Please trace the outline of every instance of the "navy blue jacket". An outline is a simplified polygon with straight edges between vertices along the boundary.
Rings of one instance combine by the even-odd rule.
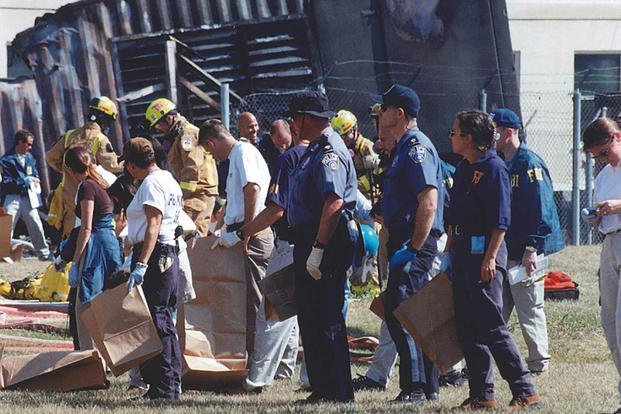
[[[512,260],[521,260],[525,247],[530,246],[535,247],[539,253],[550,254],[562,250],[565,245],[553,196],[553,188],[549,172],[543,160],[523,143],[522,143],[511,160],[506,162],[509,172],[512,186],[511,225],[505,236],[508,250],[508,257]]]
[[[18,154],[16,154],[14,150],[11,150],[0,159],[0,171],[2,175],[2,193],[5,195],[10,194],[27,195],[29,187],[26,184],[25,179],[27,176],[38,177],[39,175],[37,168],[36,160],[30,152],[26,153],[25,165],[23,168],[18,160]]]

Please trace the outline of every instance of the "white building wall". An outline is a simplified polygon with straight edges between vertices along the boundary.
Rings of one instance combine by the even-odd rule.
[[[571,190],[573,127],[573,105],[571,93],[574,87],[574,55],[579,52],[594,53],[621,53],[621,0],[506,0],[513,51],[519,51],[521,101],[523,121],[526,126],[529,145],[544,158],[550,169],[556,190]]]
[[[12,41],[16,34],[34,25],[35,18],[49,12],[52,12],[60,6],[72,2],[65,0],[0,0],[0,78],[7,77],[7,50],[6,45]]]

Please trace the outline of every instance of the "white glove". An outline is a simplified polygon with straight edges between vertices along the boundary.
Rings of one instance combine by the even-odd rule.
[[[317,280],[321,279],[321,271],[319,268],[320,264],[321,264],[324,252],[324,249],[316,247],[313,247],[311,252],[307,260],[306,264],[306,268],[308,272],[313,279]]]
[[[211,247],[212,250],[218,246],[222,246],[226,248],[229,248],[242,241],[237,235],[236,232],[225,232],[221,234],[221,235],[214,243]]]

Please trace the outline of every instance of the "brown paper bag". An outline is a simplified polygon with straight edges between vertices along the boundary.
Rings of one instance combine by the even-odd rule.
[[[46,352],[35,355],[7,357],[0,356],[0,389],[37,390],[63,392],[88,389],[102,389],[108,387],[102,360],[96,350],[70,351]]]
[[[81,312],[80,316],[98,349],[114,375],[118,376],[132,368],[160,353],[162,349],[162,344],[152,319],[141,286],[136,287],[128,294],[128,284],[124,283],[114,288],[105,291],[93,299],[88,307]]]
[[[385,291],[382,291],[378,296],[374,297],[374,298],[371,303],[369,309],[380,318],[380,319],[385,320],[384,309],[384,302],[383,302]]]
[[[181,307],[178,316],[178,329],[183,352],[184,366],[183,384],[185,388],[200,389],[208,388],[223,382],[239,382],[246,376],[246,281],[243,250],[240,245],[229,248],[218,247],[211,251],[215,238],[211,236],[199,239],[193,249],[187,250],[193,274],[193,283],[197,298]]]
[[[454,317],[452,284],[445,273],[441,273],[433,279],[420,290],[398,306],[393,313],[399,321],[412,336],[415,341],[441,372],[447,371],[464,357],[459,345]]]

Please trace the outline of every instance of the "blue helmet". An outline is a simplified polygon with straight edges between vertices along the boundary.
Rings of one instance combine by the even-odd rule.
[[[379,246],[379,238],[377,233],[373,227],[369,225],[365,224],[360,224],[360,230],[362,241],[362,246],[364,250],[364,254],[368,255],[373,256],[377,255]]]

